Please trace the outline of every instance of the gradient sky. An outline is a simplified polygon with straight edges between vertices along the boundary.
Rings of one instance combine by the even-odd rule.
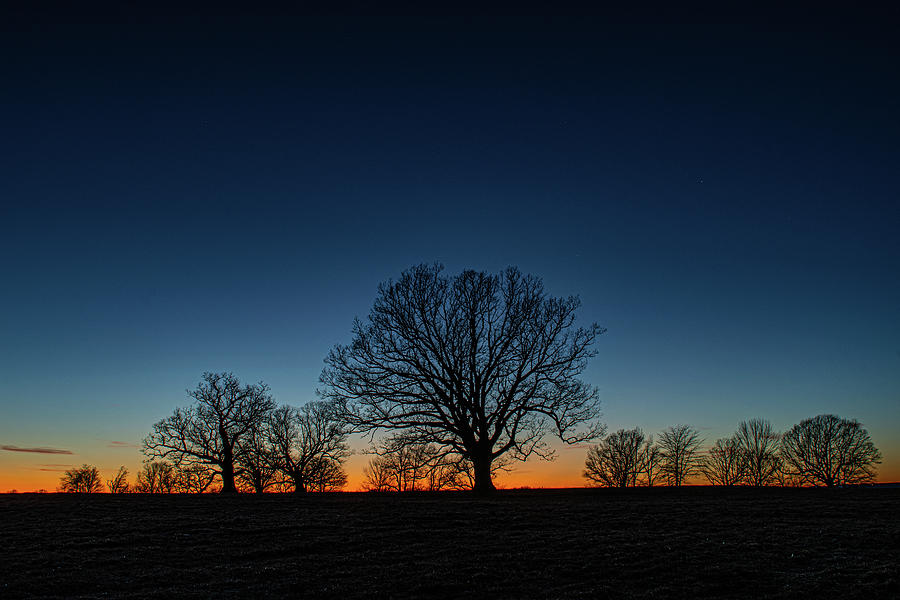
[[[61,470],[87,461],[109,476],[121,463],[137,471],[140,441],[154,422],[171,414],[205,371],[232,371],[245,381],[267,381],[280,403],[313,401],[323,358],[334,344],[349,342],[352,319],[367,315],[379,283],[420,262],[441,261],[451,273],[467,268],[496,272],[509,264],[542,277],[550,294],[581,296],[580,318],[608,327],[584,379],[599,387],[609,428],[640,426],[650,433],[682,421],[698,427],[709,442],[730,433],[741,419],[765,416],[779,429],[828,411],[861,420],[884,455],[879,478],[900,481],[900,160],[897,106],[900,57],[894,29],[884,26],[628,25],[589,19],[245,19],[142,23],[6,25],[0,36],[0,149],[0,337],[0,490],[55,488]],[[524,464],[501,485],[580,485],[585,448],[564,449],[556,462]],[[366,457],[356,455],[348,464],[353,489]],[[72,454],[16,451],[49,447]]]

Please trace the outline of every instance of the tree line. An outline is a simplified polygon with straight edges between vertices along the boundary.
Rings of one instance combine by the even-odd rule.
[[[700,433],[689,425],[678,425],[667,428],[654,440],[639,428],[621,429],[606,436],[588,451],[583,474],[590,484],[605,487],[653,486],[659,484],[681,486],[691,477],[702,476],[709,484],[723,486],[747,485],[757,487],[774,485],[787,486],[813,485],[830,487],[871,482],[876,478],[875,466],[882,458],[867,432],[858,421],[827,414],[800,421],[785,433],[777,433],[769,421],[762,419],[743,420],[731,437],[717,439],[704,453]]]
[[[299,493],[314,489],[338,489],[346,480],[342,465],[349,452],[346,441],[350,434],[388,434],[365,469],[366,488],[378,490],[441,489],[470,488],[479,493],[491,493],[496,472],[533,456],[550,459],[554,451],[546,440],[551,434],[567,444],[601,441],[588,454],[589,481],[603,485],[635,485],[639,478],[650,484],[663,480],[677,486],[699,471],[716,481],[743,481],[749,462],[740,440],[722,440],[700,461],[700,436],[692,427],[676,426],[661,433],[655,442],[638,430],[623,430],[607,436],[600,420],[599,390],[580,379],[605,329],[595,323],[581,324],[576,316],[580,299],[547,295],[541,279],[510,267],[497,274],[467,270],[450,277],[439,264],[422,264],[404,271],[398,279],[381,283],[367,320],[355,319],[349,344],[337,344],[327,355],[317,391],[321,400],[301,407],[277,406],[264,382],[244,385],[231,373],[205,373],[199,387],[188,392],[193,404],[156,423],[142,445],[149,460],[169,463],[176,473],[194,473],[204,483],[210,476],[220,483],[222,493],[289,488]],[[841,431],[861,431],[824,416],[779,438],[779,463],[803,481],[819,481],[815,464],[831,461],[820,456],[816,439]],[[855,480],[859,473],[842,466],[821,476],[827,485]],[[870,464],[881,458],[872,446]],[[755,464],[757,475],[768,466]]]
[[[334,411],[325,402],[312,402],[302,406],[276,405],[266,383],[244,384],[231,373],[212,373],[206,372],[197,388],[188,392],[194,403],[185,408],[176,408],[173,415],[156,423],[143,442],[143,451],[149,458],[170,462],[176,471],[201,472],[220,481],[222,493],[236,493],[239,487],[261,493],[271,488],[290,489],[296,493],[340,489],[347,480],[342,464],[350,452],[347,443],[348,430],[335,417]]]
[[[663,430],[655,440],[639,428],[621,429],[608,435],[589,449],[583,474],[590,484],[601,487],[680,486],[693,477],[702,476],[709,484],[719,486],[841,486],[873,482],[881,455],[859,422],[830,414],[804,420],[784,433],[777,433],[770,422],[761,418],[741,422],[732,436],[716,440],[704,453],[700,433],[688,425],[676,425]],[[410,443],[397,436],[385,440],[373,448],[374,456],[363,469],[363,489],[368,491],[469,490],[475,486],[471,463],[451,454],[443,453],[433,444]],[[125,466],[104,484],[110,493],[201,493],[210,491],[217,476],[216,470],[195,462],[172,463],[153,459],[144,463],[134,483],[128,483]],[[238,488],[245,491],[298,491],[297,479],[286,474],[302,471],[303,456],[314,456],[314,452],[294,454],[292,466],[279,468],[272,460],[274,454],[261,436],[254,449],[262,455],[250,461],[255,467],[237,470]],[[337,491],[347,482],[339,460],[332,461],[329,469],[321,469],[322,460],[313,457],[309,476],[303,478],[302,491]],[[88,465],[66,471],[59,486],[61,491],[91,493],[105,489],[98,468]],[[292,432],[302,440],[322,439],[308,429]],[[284,407],[270,417],[272,423],[286,424]],[[495,463],[495,471],[509,467],[509,462]],[[314,405],[301,412],[320,410],[321,405]],[[316,445],[300,442],[301,448]],[[272,439],[289,439],[283,435]],[[301,422],[315,423],[315,419]]]
[[[186,408],[177,407],[172,415],[154,424],[151,432],[143,441],[142,451],[148,458],[133,483],[127,483],[127,471],[124,467],[106,484],[110,492],[171,493],[203,493],[215,485],[221,493],[280,491],[304,492],[340,490],[346,483],[347,477],[342,465],[350,452],[347,442],[348,431],[337,421],[326,403],[315,401],[299,407],[287,405],[276,406],[266,383],[244,384],[232,373],[212,373],[206,372],[196,389],[187,391],[194,402]],[[102,490],[103,485],[98,470],[88,464],[65,473],[59,488],[64,491],[91,492]]]

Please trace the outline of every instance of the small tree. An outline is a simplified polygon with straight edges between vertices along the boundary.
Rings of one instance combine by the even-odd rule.
[[[138,473],[134,489],[137,493],[154,494],[166,494],[176,492],[177,480],[177,472],[175,467],[171,463],[164,461],[150,461],[144,463],[141,469]]]
[[[697,430],[687,425],[678,425],[668,428],[661,433],[659,442],[660,450],[661,470],[669,485],[680,486],[692,475],[698,471],[700,463],[698,454],[702,440]]]
[[[350,453],[346,442],[347,434],[326,403],[312,402],[298,408],[285,405],[275,410],[269,418],[267,431],[273,464],[285,479],[293,483],[295,493],[302,494],[318,486],[320,482],[328,480],[328,473],[335,474],[335,462],[338,467]]]
[[[830,487],[868,482],[874,480],[876,472],[875,465],[881,462],[882,456],[871,440],[869,434],[858,421],[846,419],[830,414],[824,414],[802,421],[782,437],[782,454],[788,474],[800,478],[803,482]]]
[[[380,492],[392,491],[395,478],[388,458],[384,456],[375,456],[363,467],[363,475],[364,479],[362,485],[363,489],[367,491]]]
[[[590,449],[585,464],[584,477],[596,484],[609,487],[622,487],[635,486],[639,475],[642,470],[642,448],[645,441],[645,436],[639,428],[627,430],[621,429],[605,437],[601,442]]]
[[[222,493],[237,493],[235,478],[243,472],[238,463],[241,441],[254,427],[258,427],[275,405],[268,388],[264,383],[244,385],[231,373],[210,373],[206,372],[196,390],[188,390],[189,396],[196,402],[187,408],[176,408],[173,415],[154,424],[152,432],[143,442],[144,453],[149,457],[170,460],[178,467],[195,464],[203,465],[216,470],[222,481]]]
[[[781,467],[781,458],[779,454],[780,437],[768,420],[760,419],[740,422],[734,438],[738,446],[743,450],[747,463],[746,479],[749,484],[758,487],[777,483],[779,471]]]
[[[115,476],[106,482],[109,492],[113,494],[127,493],[129,490],[129,485],[127,481],[128,471],[124,466],[120,466]]]
[[[268,415],[264,420],[254,424],[240,440],[237,445],[237,453],[238,477],[242,483],[256,493],[263,493],[269,488],[275,485],[278,472],[268,430],[270,418]]]
[[[470,461],[458,454],[441,452],[436,446],[428,444],[413,444],[394,438],[388,438],[373,450],[377,454],[363,469],[364,478],[363,489],[370,491],[402,491],[425,490],[429,491],[450,490],[472,490],[475,482],[474,470]],[[509,459],[502,457],[492,463],[492,478],[497,472],[509,469]]]
[[[92,465],[83,464],[81,467],[67,470],[61,478],[59,488],[60,491],[70,493],[97,493],[103,490],[103,483],[98,468]]]
[[[215,470],[211,469],[200,464],[188,464],[175,468],[175,479],[173,490],[178,493],[195,494],[205,493],[213,483],[217,475]]]
[[[313,476],[310,478],[308,486],[309,491],[318,492],[328,492],[339,491],[347,484],[348,478],[341,463],[335,460],[320,458],[319,460],[320,464],[313,466],[312,470]]]
[[[475,482],[473,465],[467,458],[452,453],[446,454],[437,453],[425,471],[419,484],[420,488],[428,491],[451,490],[472,490]],[[492,463],[492,478],[500,471],[508,471],[510,462],[508,457],[501,457]]]
[[[383,467],[389,471],[393,484],[393,488],[397,491],[410,491],[419,490],[429,487],[426,483],[430,476],[442,466],[442,455],[434,444],[409,442],[401,435],[388,438],[374,451],[385,459]],[[432,483],[437,483],[438,479],[432,479]]]
[[[661,462],[661,451],[658,445],[654,441],[653,436],[648,436],[643,445],[640,452],[641,480],[646,486],[651,487],[657,484],[663,479],[663,475],[660,464]]]
[[[718,439],[709,451],[698,469],[712,485],[733,486],[744,481],[748,471],[748,465],[747,454],[735,437],[724,439]]]

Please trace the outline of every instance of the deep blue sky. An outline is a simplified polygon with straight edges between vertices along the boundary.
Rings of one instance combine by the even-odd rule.
[[[768,416],[780,429],[822,411],[862,419],[886,455],[884,468],[900,478],[900,306],[898,46],[890,27],[683,25],[621,25],[589,19],[350,20],[333,18],[15,27],[3,32],[0,101],[0,266],[4,278],[0,298],[0,444],[64,447],[107,468],[140,458],[135,449],[105,459],[109,440],[138,444],[153,422],[171,413],[205,370],[231,370],[246,380],[268,381],[278,400],[297,404],[313,399],[323,357],[332,345],[349,340],[351,321],[368,313],[378,283],[419,262],[442,261],[451,273],[466,268],[496,271],[509,264],[543,277],[549,293],[582,297],[581,318],[609,327],[585,379],[600,387],[610,427],[641,425],[650,432],[677,422],[692,422],[712,438],[728,433],[743,417]],[[37,459],[0,452],[0,478],[18,481]]]

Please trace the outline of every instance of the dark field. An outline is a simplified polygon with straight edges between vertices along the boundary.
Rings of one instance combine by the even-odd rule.
[[[457,493],[403,495],[339,494],[295,498],[289,495],[241,496],[122,496],[0,495],[0,599],[39,596],[73,597],[296,596],[321,597],[418,597],[599,598],[743,597],[900,598],[900,489],[766,490],[682,489],[506,491],[484,500]]]

